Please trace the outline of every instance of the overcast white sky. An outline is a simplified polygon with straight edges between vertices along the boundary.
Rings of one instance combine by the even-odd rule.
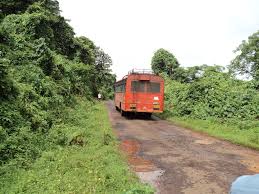
[[[233,51],[240,43],[250,35],[259,29],[259,0],[156,0],[59,0],[61,10],[64,17],[71,20],[70,24],[74,29],[77,36],[85,36],[93,40],[96,45],[101,47],[107,53],[112,57],[113,61],[112,69],[119,79],[133,68],[150,68],[151,59],[155,51],[160,48],[166,49],[174,54],[182,66],[191,66],[205,64],[211,65],[216,64],[227,66],[234,56]]]

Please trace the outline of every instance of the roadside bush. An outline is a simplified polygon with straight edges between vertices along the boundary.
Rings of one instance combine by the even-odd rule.
[[[118,147],[118,143],[112,131],[109,121],[108,114],[104,114],[106,110],[105,104],[87,101],[84,97],[76,98],[78,104],[73,108],[66,107],[62,116],[62,121],[55,124],[50,128],[48,134],[44,135],[36,132],[32,134],[26,131],[30,128],[23,128],[20,133],[21,137],[17,139],[15,135],[9,141],[27,141],[29,149],[27,149],[28,153],[32,153],[38,157],[34,163],[30,163],[29,168],[23,168],[18,169],[14,164],[23,164],[28,167],[28,158],[24,157],[20,157],[4,165],[0,165],[0,193],[97,193],[137,193],[150,194],[155,192],[148,186],[140,183],[136,176],[130,171],[128,166],[122,158]],[[0,137],[6,137],[5,133],[0,126]],[[26,145],[22,143],[11,142],[11,145]],[[48,146],[42,152],[44,144]],[[23,146],[20,151],[26,151]],[[44,143],[46,139],[49,144]],[[31,143],[35,147],[30,147]]]
[[[205,119],[214,118],[221,122],[234,122],[238,123],[238,126],[243,129],[251,127],[259,123],[250,121],[255,121],[259,113],[259,94],[257,90],[255,90],[251,82],[233,79],[229,74],[219,71],[212,67],[207,67],[204,71],[202,76],[197,80],[191,83],[181,83],[170,79],[166,77],[165,97],[166,103],[166,110],[170,113],[166,113],[175,116],[186,116],[199,119]]]

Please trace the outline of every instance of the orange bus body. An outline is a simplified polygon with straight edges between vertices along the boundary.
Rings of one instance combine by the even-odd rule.
[[[164,109],[164,82],[163,78],[159,76],[154,74],[138,73],[133,73],[128,75],[121,80],[115,83],[115,96],[114,100],[116,109],[120,109],[122,113],[123,112],[139,112],[152,114],[153,113],[162,113]]]

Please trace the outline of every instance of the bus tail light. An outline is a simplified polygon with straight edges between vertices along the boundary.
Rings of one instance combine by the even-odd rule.
[[[136,110],[136,104],[130,104],[130,109]]]
[[[153,105],[153,110],[160,110],[160,104],[158,102],[154,102]]]

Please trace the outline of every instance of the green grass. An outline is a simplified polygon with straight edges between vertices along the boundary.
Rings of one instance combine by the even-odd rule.
[[[238,122],[235,124],[234,122],[228,123],[221,123],[215,120],[206,120],[196,119],[184,117],[167,117],[166,119],[171,121],[177,125],[194,130],[195,131],[202,132],[215,137],[225,140],[227,140],[233,143],[256,149],[259,149],[259,123],[258,121],[254,121],[252,126],[250,127],[246,127],[242,128]]]
[[[31,167],[27,170],[6,165],[5,174],[0,174],[0,193],[103,193],[125,193],[129,194],[146,193],[154,193],[150,186],[142,184],[139,180],[130,170],[125,159],[121,154],[118,148],[118,143],[113,133],[110,125],[106,108],[103,103],[91,103],[78,99],[79,103],[75,108],[67,110],[69,113],[65,121],[55,125],[52,131],[57,137],[57,141],[64,141],[64,146],[56,146],[44,152],[41,157],[36,160]],[[60,131],[58,136],[55,131]]]

